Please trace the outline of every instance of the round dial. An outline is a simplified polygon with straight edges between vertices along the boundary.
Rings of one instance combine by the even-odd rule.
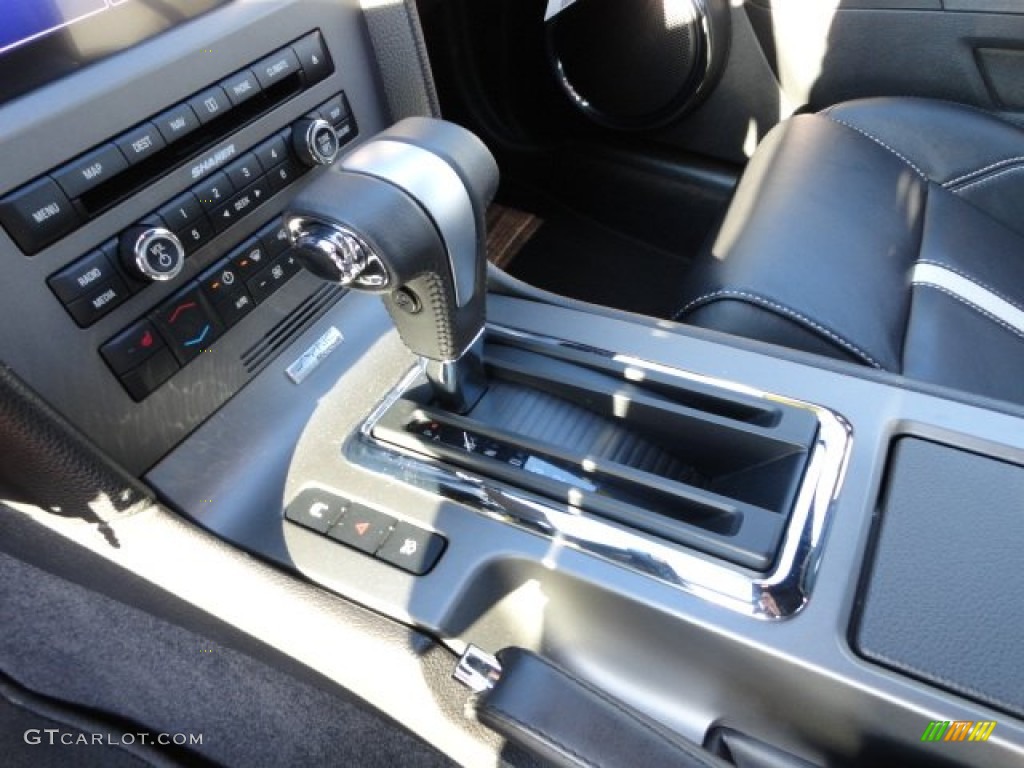
[[[172,231],[159,227],[139,227],[126,231],[121,238],[121,255],[123,263],[130,273],[143,279],[160,282],[171,280],[181,272],[185,259],[185,250],[180,240]]]
[[[295,150],[302,162],[310,166],[319,165],[330,165],[338,157],[340,146],[338,135],[332,125],[326,120],[319,118],[303,118],[294,124],[292,131],[292,142]]]

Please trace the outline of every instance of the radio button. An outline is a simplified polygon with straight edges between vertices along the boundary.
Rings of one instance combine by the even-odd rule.
[[[106,144],[74,160],[53,173],[54,178],[69,198],[77,198],[91,189],[108,180],[128,167],[128,163],[117,147],[112,144]]]
[[[50,287],[63,304],[67,304],[77,299],[94,287],[105,283],[118,274],[103,252],[95,251],[49,278],[48,283]]]
[[[279,135],[265,142],[257,147],[254,152],[263,168],[268,171],[279,164],[289,159],[289,154],[286,141],[283,136]]]
[[[305,169],[293,160],[289,160],[284,163],[280,164],[268,172],[266,177],[272,191],[274,194],[290,184],[301,175]]]
[[[48,177],[43,177],[0,200],[0,219],[11,236],[26,254],[32,255],[71,231],[82,223],[82,219],[58,185]]]
[[[218,233],[222,232],[244,216],[254,210],[269,198],[269,190],[266,180],[260,179],[235,196],[225,205],[211,215],[212,224]]]
[[[236,190],[224,172],[218,172],[203,183],[193,188],[192,191],[203,210],[209,213],[226,204],[231,198]]]
[[[289,48],[285,48],[261,60],[253,66],[257,79],[264,89],[268,89],[290,76],[299,74],[301,70],[299,61],[295,53]]]
[[[223,116],[232,108],[231,103],[223,89],[218,86],[213,86],[190,99],[188,103],[198,117],[200,122],[204,125]]]
[[[260,93],[262,89],[254,73],[247,69],[233,75],[220,83],[232,104],[237,107]]]
[[[145,123],[115,139],[114,142],[131,165],[137,164],[147,159],[166,146],[166,143],[154,124],[150,123]]]
[[[202,208],[194,195],[190,192],[186,192],[159,209],[158,214],[167,227],[176,232],[191,225],[197,221],[204,218]]]
[[[204,215],[191,225],[176,232],[186,251],[186,255],[190,256],[215,237],[216,233],[209,221]]]
[[[253,183],[263,175],[263,170],[254,153],[248,153],[225,169],[225,172],[236,189],[243,189]]]

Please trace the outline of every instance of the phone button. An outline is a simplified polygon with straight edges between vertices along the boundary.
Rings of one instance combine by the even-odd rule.
[[[313,488],[304,489],[287,507],[286,512],[287,519],[302,526],[324,534],[340,521],[347,511],[349,503],[346,499],[332,495],[321,489]]]

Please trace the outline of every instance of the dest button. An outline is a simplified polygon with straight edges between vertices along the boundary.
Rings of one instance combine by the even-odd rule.
[[[376,557],[415,575],[423,575],[433,568],[443,552],[447,543],[443,537],[404,522],[398,522],[385,543],[377,550]]]
[[[332,528],[329,532],[330,537],[368,554],[372,554],[377,550],[387,537],[395,520],[387,515],[361,505],[352,504],[341,523]]]
[[[349,506],[349,502],[345,499],[338,497],[316,488],[309,488],[304,490],[287,506],[285,515],[288,520],[321,533],[325,533],[344,516]]]

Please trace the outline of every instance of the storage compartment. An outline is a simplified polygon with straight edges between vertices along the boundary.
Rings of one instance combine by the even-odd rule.
[[[772,564],[800,486],[819,423],[811,410],[734,392],[657,373],[571,349],[541,349],[534,343],[489,342],[485,353],[490,388],[469,415],[458,416],[431,405],[428,387],[413,389],[384,413],[373,428],[374,438],[537,494],[646,534],[713,554],[751,568],[766,571]]]
[[[1020,717],[1024,716],[1024,673],[1019,652],[1024,623],[1019,606],[1024,587],[1021,559],[1024,542],[1024,467],[908,436],[895,442],[882,499],[875,551],[863,585],[861,610],[854,629],[854,649],[867,659],[949,691]]]

